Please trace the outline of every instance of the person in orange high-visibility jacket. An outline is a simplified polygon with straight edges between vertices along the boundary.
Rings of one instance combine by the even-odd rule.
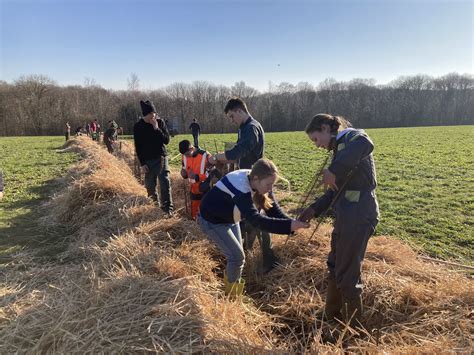
[[[201,200],[204,194],[201,192],[200,187],[201,183],[208,179],[207,170],[209,163],[209,158],[211,155],[206,151],[192,145],[189,140],[184,140],[179,143],[179,150],[182,155],[182,164],[181,175],[184,179],[188,179],[190,184],[191,208],[191,218],[196,219],[198,213]]]

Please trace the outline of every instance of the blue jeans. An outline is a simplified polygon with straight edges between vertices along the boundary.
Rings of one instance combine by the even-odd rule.
[[[217,246],[221,252],[225,255],[227,262],[227,266],[226,270],[228,281],[232,283],[238,281],[242,274],[245,258],[241,233],[239,224],[214,224],[207,221],[199,215],[197,220],[203,231]]]

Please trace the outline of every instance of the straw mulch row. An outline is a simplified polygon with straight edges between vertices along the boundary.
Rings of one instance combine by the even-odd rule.
[[[325,266],[330,230],[328,225],[308,244],[310,230],[286,240],[286,236],[274,236],[274,245],[283,265],[263,277],[256,272],[260,257],[257,245],[248,257],[245,271],[249,300],[233,302],[223,297],[221,275],[225,263],[219,252],[208,242],[195,223],[180,215],[167,219],[146,198],[144,189],[133,176],[133,149],[124,149],[114,157],[89,139],[84,137],[73,140],[65,149],[78,151],[83,158],[68,175],[69,184],[49,204],[50,213],[44,222],[68,226],[71,241],[68,248],[53,264],[40,264],[27,253],[22,254],[3,269],[0,306],[0,353],[26,352],[198,352],[202,351],[235,352],[280,351],[315,352],[371,351],[416,352],[472,351],[474,288],[472,279],[446,268],[421,262],[410,248],[393,238],[377,237],[370,241],[364,268],[365,282],[366,329],[353,329],[342,323],[329,324],[321,321],[318,312],[323,307],[326,287]],[[177,207],[183,212],[182,185],[178,174],[173,174],[173,196]]]
[[[0,353],[35,352],[81,353],[163,351],[169,352],[226,351],[258,351],[271,348],[271,318],[250,304],[244,305],[223,298],[220,281],[213,272],[219,260],[216,252],[206,240],[195,224],[180,217],[164,218],[160,209],[146,200],[144,188],[138,184],[127,164],[113,156],[85,136],[69,142],[65,149],[79,152],[83,159],[70,173],[68,186],[46,206],[50,212],[43,222],[51,224],[67,225],[73,236],[67,252],[57,256],[57,263],[40,264],[28,255],[22,254],[2,270],[0,310]],[[175,202],[179,209],[181,202],[179,198]]]
[[[324,307],[326,287],[326,257],[329,250],[330,230],[328,226],[316,239],[308,243],[311,232],[303,233],[285,243],[285,238],[274,238],[274,247],[284,265],[262,279],[248,266],[247,278],[254,301],[266,312],[275,316],[284,325],[273,330],[279,337],[278,345],[293,351],[317,351],[323,348],[333,351],[334,347],[352,351],[379,351],[436,353],[446,351],[471,351],[474,332],[474,281],[457,271],[420,261],[414,251],[399,241],[388,237],[375,237],[370,241],[363,268],[364,284],[365,329],[352,329],[342,322],[324,323],[318,311]]]

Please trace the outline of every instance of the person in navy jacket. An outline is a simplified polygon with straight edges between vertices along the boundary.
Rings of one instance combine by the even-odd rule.
[[[214,163],[219,162],[237,162],[240,169],[251,169],[253,164],[258,160],[264,156],[265,144],[265,136],[263,128],[259,122],[252,117],[246,104],[241,98],[233,97],[227,103],[224,109],[226,117],[232,122],[239,125],[237,142],[232,148],[222,153],[214,154]],[[241,231],[244,241],[244,250],[252,250],[255,240],[258,239],[262,254],[262,272],[265,273],[269,272],[279,264],[279,260],[272,247],[271,234],[266,231],[256,228],[249,223],[242,221],[240,225]],[[211,158],[210,162],[212,165],[213,161]]]
[[[275,165],[269,159],[260,159],[253,165],[251,170],[247,169],[236,170],[223,177],[202,199],[198,221],[202,229],[227,258],[227,265],[224,277],[226,295],[237,296],[243,294],[244,282],[241,278],[245,258],[239,221],[243,220],[262,230],[277,234],[288,234],[299,229],[309,227],[309,223],[291,219],[281,210],[272,193],[273,186],[278,177],[278,171]],[[265,211],[266,215],[260,214],[261,210]]]
[[[355,325],[359,322],[362,314],[362,301],[361,266],[369,239],[373,234],[378,223],[379,211],[375,190],[377,184],[374,160],[372,153],[375,145],[363,130],[351,128],[349,123],[341,117],[327,114],[318,114],[310,121],[305,130],[310,140],[319,148],[326,149],[333,152],[333,158],[328,168],[323,170],[323,182],[328,188],[324,194],[319,198],[301,214],[300,220],[307,222],[312,218],[321,215],[332,205],[335,213],[334,227],[331,238],[331,248],[327,262],[329,273],[325,312],[327,318],[341,317]]]

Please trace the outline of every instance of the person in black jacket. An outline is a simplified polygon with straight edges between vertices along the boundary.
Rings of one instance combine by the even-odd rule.
[[[378,223],[379,210],[375,190],[377,184],[374,160],[372,153],[374,147],[373,143],[363,130],[350,128],[348,122],[341,117],[327,114],[317,114],[306,127],[306,132],[311,141],[319,148],[326,149],[334,152],[332,161],[328,168],[323,171],[323,183],[330,188],[300,215],[300,220],[307,222],[312,218],[325,212],[332,203],[335,214],[334,227],[331,238],[331,249],[327,259],[328,271],[328,286],[326,299],[325,312],[327,318],[341,317],[355,325],[359,322],[362,314],[362,305],[361,264],[363,260],[369,239],[373,234]]]
[[[225,287],[225,294],[233,296],[237,296],[243,294],[244,282],[241,278],[245,257],[239,222],[244,219],[250,224],[260,229],[271,233],[288,234],[302,228],[308,228],[310,224],[291,219],[281,210],[272,193],[273,186],[278,176],[278,171],[276,167],[270,160],[260,159],[253,165],[252,170],[244,169],[233,171],[222,178],[202,199],[198,218],[198,222],[203,230],[227,258],[227,265],[224,277]],[[265,211],[266,215],[260,214],[260,210]]]
[[[164,121],[157,115],[155,107],[151,101],[140,101],[143,117],[134,125],[134,140],[137,156],[141,166],[141,170],[145,175],[145,185],[149,197],[157,203],[158,197],[156,192],[157,178],[159,179],[161,208],[166,214],[171,214],[173,210],[173,205],[171,193],[171,187],[169,175],[169,168],[166,147],[170,140],[168,129]]]
[[[237,162],[240,169],[251,169],[253,164],[264,155],[264,144],[265,142],[264,131],[260,123],[251,116],[247,107],[244,101],[238,97],[234,97],[229,100],[224,109],[225,114],[230,121],[239,125],[238,136],[237,142],[232,149],[227,150],[223,153],[215,155],[214,162]],[[280,263],[272,248],[271,234],[265,231],[260,230],[245,222],[241,222],[241,228],[245,243],[244,244],[246,250],[251,250],[256,239],[258,239],[261,248],[263,260],[263,273],[267,273]],[[213,163],[211,158],[211,164]]]
[[[198,148],[199,146],[199,137],[201,129],[200,125],[198,124],[196,119],[194,118],[192,123],[190,124],[189,129],[191,130],[194,141],[194,147]]]

